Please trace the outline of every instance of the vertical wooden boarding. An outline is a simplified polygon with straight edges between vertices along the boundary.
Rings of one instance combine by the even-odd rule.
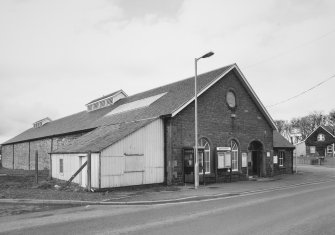
[[[98,175],[99,189],[101,189],[101,154],[100,152],[98,158],[99,164]]]
[[[36,149],[35,154],[35,179],[37,185],[38,183],[38,152]]]
[[[87,155],[87,190],[90,191],[91,191],[91,152],[89,151]]]

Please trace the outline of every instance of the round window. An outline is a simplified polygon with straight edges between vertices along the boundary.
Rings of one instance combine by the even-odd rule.
[[[236,106],[236,98],[234,92],[230,91],[228,91],[226,97],[227,103],[230,108],[235,108]]]

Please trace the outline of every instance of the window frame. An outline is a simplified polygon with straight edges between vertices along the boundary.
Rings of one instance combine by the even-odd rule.
[[[316,147],[314,146],[310,146],[309,149],[311,154],[315,154],[316,152]],[[313,148],[313,152],[312,150]]]
[[[323,133],[319,133],[317,136],[317,141],[325,141],[325,135]]]
[[[333,153],[333,145],[328,145],[327,148],[327,152],[328,154],[331,153],[329,154]],[[330,151],[329,152],[329,150],[330,150]]]
[[[239,151],[238,142],[236,140],[232,140],[230,141],[231,153],[231,167],[232,171],[239,171]],[[234,168],[234,167],[236,163],[236,168]]]
[[[211,158],[210,145],[208,139],[204,137],[203,137],[199,139],[198,143],[199,147],[203,147],[204,148],[204,152],[202,156],[200,155],[198,155],[199,157],[198,161],[202,163],[202,164],[205,168],[205,174],[210,174],[211,172]],[[202,170],[201,173],[199,170],[199,174],[203,174]],[[202,141],[206,142],[203,145]],[[205,157],[205,162],[204,160]]]
[[[237,96],[235,91],[233,90],[235,89],[229,88],[226,93],[225,99],[226,97],[226,103],[229,109],[234,110],[237,108]],[[232,94],[234,98],[235,103],[234,106],[230,105],[230,103],[228,101],[228,95],[231,94]]]
[[[278,163],[279,167],[284,167],[284,161],[285,155],[285,151],[281,150],[283,151],[279,151],[278,156],[279,154],[278,159]]]

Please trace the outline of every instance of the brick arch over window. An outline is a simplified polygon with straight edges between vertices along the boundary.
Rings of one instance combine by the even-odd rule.
[[[205,172],[206,174],[210,174],[211,164],[211,151],[210,144],[207,138],[203,137],[199,139],[198,143],[199,147],[203,147],[204,149],[204,156],[200,155],[199,156],[199,163],[203,165],[205,168]],[[202,173],[201,171],[200,173]]]

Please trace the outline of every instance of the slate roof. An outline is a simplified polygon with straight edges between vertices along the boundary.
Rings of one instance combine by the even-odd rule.
[[[104,149],[127,136],[157,119],[151,119],[135,121],[128,123],[121,123],[101,126],[75,140],[67,145],[57,149],[57,150],[52,153],[82,153],[90,151],[93,152],[99,152]]]
[[[31,128],[6,142],[3,144],[8,144],[44,138],[53,136],[62,135],[78,132],[93,131],[79,138],[77,143],[79,147],[71,146],[67,146],[66,149],[59,149],[59,151],[82,151],[86,149],[85,145],[92,147],[91,151],[99,149],[105,145],[105,140],[112,142],[120,136],[126,136],[144,123],[134,121],[152,119],[172,114],[189,102],[194,98],[194,76],[186,79],[127,97],[117,101],[114,105],[108,106],[104,108],[88,112],[86,110],[54,121],[48,123],[38,128]],[[238,73],[240,73],[236,64],[232,64],[209,72],[198,75],[198,92],[202,91],[225,74],[235,68]],[[145,108],[141,108],[121,113],[110,115],[107,114],[121,105],[165,93],[163,96]],[[254,100],[269,122],[276,129],[271,118],[254,93],[251,91]],[[123,128],[123,131],[118,134],[115,127]],[[102,145],[98,146],[99,143],[93,143],[95,139],[96,142],[102,141]],[[106,136],[108,130],[111,136]],[[99,135],[104,136],[99,139]]]
[[[296,147],[292,144],[277,131],[275,129],[273,132],[273,147],[276,148],[294,148]]]
[[[329,126],[321,125],[321,127],[322,127],[332,135],[335,136],[335,127],[331,126]]]
[[[192,98],[194,95],[194,76],[186,79],[173,83],[130,96],[117,101],[114,105],[108,106],[104,108],[96,110],[90,112],[84,111],[52,121],[38,128],[31,128],[9,140],[2,144],[8,144],[33,140],[54,136],[67,134],[77,132],[90,131],[100,126],[120,123],[125,122],[131,122],[135,120],[140,120],[172,114],[171,113]],[[134,110],[109,116],[107,113],[123,104],[131,102],[148,97],[164,93],[167,92],[165,95],[148,107]],[[216,79],[222,74],[235,66],[233,64],[205,73],[198,75],[198,90],[200,91],[209,84]]]

